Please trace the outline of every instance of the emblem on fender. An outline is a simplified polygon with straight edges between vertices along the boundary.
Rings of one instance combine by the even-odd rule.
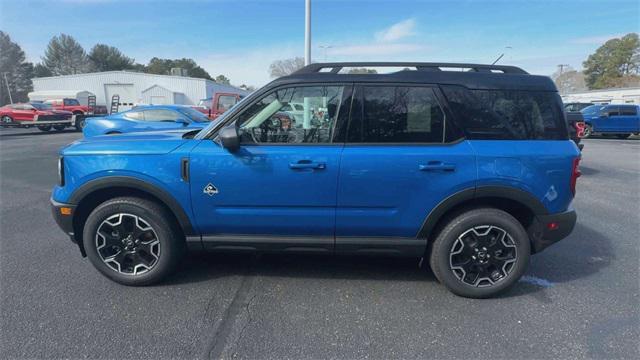
[[[210,196],[212,196],[218,193],[218,189],[212,184],[210,183],[208,184],[207,184],[203,190],[204,193]]]

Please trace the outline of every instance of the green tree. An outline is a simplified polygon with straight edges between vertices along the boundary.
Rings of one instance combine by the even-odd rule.
[[[134,69],[134,59],[125,56],[120,50],[115,47],[102,44],[96,44],[91,50],[88,55],[88,57],[91,62],[91,71],[104,71],[121,70]]]
[[[71,35],[62,34],[52,38],[47,46],[42,62],[51,72],[54,75],[64,75],[84,73],[90,70],[90,62],[83,48]]]
[[[6,104],[10,102],[10,98],[15,102],[22,102],[28,100],[27,94],[32,90],[33,64],[26,61],[25,54],[19,45],[11,40],[10,36],[4,32],[0,31],[0,105]]]
[[[182,68],[187,70],[188,76],[198,78],[213,80],[209,73],[201,67],[192,59],[182,58],[184,59],[162,59],[154,57],[149,62],[147,66],[145,67],[144,72],[155,74],[161,74],[165,75],[170,74],[171,68]]]
[[[44,65],[41,63],[37,63],[34,67],[34,77],[48,77],[53,75],[51,71]]]
[[[230,85],[230,80],[225,76],[221,74],[215,78],[215,82],[216,82],[220,84]]]
[[[305,66],[304,65],[304,59],[300,57],[293,58],[280,60],[275,61],[271,64],[269,69],[271,77],[275,78],[285,76],[290,74]]]
[[[586,84],[591,89],[599,89],[613,87],[628,86],[640,82],[639,72],[640,68],[640,41],[637,33],[630,33],[621,38],[611,39],[597,49],[595,53],[591,54],[583,64]]]

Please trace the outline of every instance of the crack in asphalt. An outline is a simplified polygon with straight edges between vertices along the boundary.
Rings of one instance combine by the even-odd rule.
[[[249,299],[249,294],[252,288],[255,277],[251,272],[244,276],[240,285],[236,291],[230,304],[226,309],[220,324],[205,348],[203,355],[199,358],[206,359],[219,359],[222,355],[229,338],[233,331],[233,328],[241,312],[244,310],[248,311],[248,307],[255,296]]]
[[[254,320],[251,313],[250,307],[254,300],[257,296],[257,294],[254,294],[249,300],[246,305],[245,310],[247,314],[248,319],[244,326],[242,328],[237,338],[234,342],[234,344],[232,348],[237,348],[237,345],[240,343],[243,338],[245,334],[245,331],[248,327],[253,321]],[[232,357],[235,358],[237,354],[237,349],[233,352],[233,353]]]

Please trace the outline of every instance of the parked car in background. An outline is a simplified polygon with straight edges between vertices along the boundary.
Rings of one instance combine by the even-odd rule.
[[[208,116],[210,119],[214,119],[221,115],[232,107],[244,97],[244,95],[237,93],[216,93],[212,98],[204,99],[200,100],[197,106],[194,106],[193,108]]]
[[[88,118],[85,123],[83,133],[85,137],[90,137],[98,135],[109,135],[133,132],[159,130],[180,129],[184,128],[193,129],[202,129],[210,123],[210,119],[206,116],[190,107],[179,105],[150,105],[136,107],[130,110],[104,117]]]
[[[227,251],[238,250],[362,254],[391,254],[426,259],[437,279],[458,295],[483,299],[512,287],[525,272],[531,256],[571,234],[577,218],[572,206],[579,170],[580,153],[569,137],[561,100],[551,78],[532,75],[517,67],[491,65],[415,63],[311,64],[254,92],[217,121],[196,134],[169,131],[80,140],[60,150],[58,182],[52,192],[52,212],[57,222],[103,275],[124,285],[156,284],[175,270],[187,248]],[[304,101],[315,114],[301,125],[275,118],[288,104]],[[386,67],[408,68],[387,74],[354,75],[340,72],[344,67]]]
[[[585,145],[581,143],[581,139],[584,135],[584,131],[585,127],[584,118],[581,112],[577,111],[571,111],[566,113],[567,122],[568,124],[569,136],[576,144],[581,151]]]
[[[624,139],[628,137],[632,134],[640,134],[640,106],[627,104],[609,104],[607,105],[593,105],[585,108],[580,112],[584,115],[585,124],[584,137],[588,137],[595,134],[609,135],[613,135],[619,138]]]
[[[50,131],[52,128],[58,131],[62,131],[68,126],[73,126],[72,113],[68,111],[56,110],[47,104],[39,103],[19,103],[6,105],[0,108],[0,125],[3,127],[36,127],[42,131]]]
[[[565,103],[564,105],[565,111],[570,112],[577,112],[587,107],[595,104],[588,102],[573,102],[571,103]]]

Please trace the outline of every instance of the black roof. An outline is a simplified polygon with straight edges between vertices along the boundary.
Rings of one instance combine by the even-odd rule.
[[[396,62],[347,62],[343,63],[317,63],[306,66],[292,74],[275,80],[272,85],[291,83],[357,82],[418,83],[460,85],[472,89],[500,89],[550,91],[557,91],[554,82],[548,77],[529,74],[520,68],[513,66],[477,64],[445,63]],[[378,68],[381,67],[400,67],[409,69],[391,73],[379,74],[352,74],[340,72],[345,68]]]

